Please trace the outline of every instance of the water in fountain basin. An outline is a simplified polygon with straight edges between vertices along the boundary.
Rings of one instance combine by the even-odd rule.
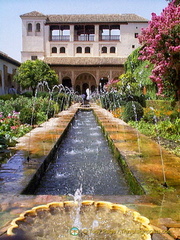
[[[36,191],[36,194],[59,194],[61,195],[74,194],[82,183],[83,190],[82,194],[111,195],[120,195],[131,194],[126,183],[122,172],[116,160],[113,156],[109,148],[106,140],[102,133],[100,126],[98,126],[92,111],[79,111],[76,116],[66,136],[60,145],[57,152],[57,156],[53,163],[50,165],[48,170],[41,181],[40,185]]]
[[[26,221],[17,221],[18,227],[19,228],[15,228],[13,232],[16,234],[28,233],[32,240],[56,240],[60,239],[69,240],[77,239],[100,240],[100,239],[115,240],[119,239],[124,240],[130,239],[133,240],[149,240],[151,239],[150,235],[151,229],[149,228],[140,221],[136,221],[134,217],[133,211],[130,210],[125,212],[118,210],[111,209],[107,207],[100,207],[93,205],[85,206],[87,205],[82,205],[79,214],[80,212],[82,227],[80,230],[77,226],[73,226],[74,222],[72,216],[76,211],[76,206],[71,206],[65,205],[64,207],[60,206],[55,207],[51,206],[49,211],[38,210],[37,215],[32,217],[27,214]]]

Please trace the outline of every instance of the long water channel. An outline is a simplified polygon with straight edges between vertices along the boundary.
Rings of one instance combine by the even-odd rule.
[[[120,167],[113,155],[103,134],[101,128],[98,124],[92,111],[78,111],[66,135],[62,141],[57,151],[57,155],[55,159],[49,167],[46,173],[42,179],[38,188],[35,194],[63,195],[74,194],[76,190],[82,186],[82,194],[101,195],[122,195],[131,194]]]

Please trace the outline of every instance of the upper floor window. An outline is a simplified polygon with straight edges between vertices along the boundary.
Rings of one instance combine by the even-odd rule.
[[[65,47],[61,47],[60,49],[60,53],[65,53]]]
[[[57,53],[57,48],[56,47],[52,47],[52,53]]]
[[[50,41],[69,41],[70,39],[70,26],[68,25],[50,25]]]
[[[104,53],[107,53],[107,47],[102,47],[102,51],[100,52]]]
[[[136,38],[138,38],[138,33],[135,33],[134,36]]]
[[[40,32],[41,28],[40,23],[36,23],[36,32]]]
[[[32,32],[32,23],[28,23],[28,27],[27,30],[28,28],[28,32]]]
[[[83,25],[75,25],[74,28],[74,40],[77,41],[94,41],[95,31],[95,26],[93,25],[87,25],[81,24]]]
[[[120,39],[120,25],[118,24],[116,25],[100,25],[99,28],[99,40],[102,41],[119,41]]]
[[[116,52],[116,48],[115,47],[111,47],[110,49],[110,53],[115,53]]]
[[[85,53],[90,53],[90,47],[85,47]]]
[[[82,47],[77,47],[76,52],[77,53],[82,53]]]

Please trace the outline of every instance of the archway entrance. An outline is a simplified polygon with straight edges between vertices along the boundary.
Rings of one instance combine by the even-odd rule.
[[[90,86],[86,83],[85,82],[82,86],[82,94],[86,94],[86,91],[89,87]]]
[[[72,87],[72,83],[70,78],[68,77],[66,77],[62,79],[62,85],[65,87],[71,88]]]
[[[97,85],[95,79],[92,74],[87,73],[83,73],[81,74],[76,78],[75,83],[75,90],[80,94],[86,94],[86,90],[88,89],[92,92],[96,91]]]
[[[99,90],[100,92],[104,92],[104,84],[105,86],[108,82],[108,78],[106,77],[104,77],[100,79],[99,84]]]

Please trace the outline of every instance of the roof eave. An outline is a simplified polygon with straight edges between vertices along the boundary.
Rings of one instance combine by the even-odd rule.
[[[8,56],[7,56],[0,54],[0,59],[1,59],[14,65],[18,67],[22,64],[16,60],[11,58]]]
[[[99,66],[103,67],[104,66],[109,67],[107,66],[112,67],[114,66],[119,67],[124,66],[124,64],[92,64],[94,65],[88,64],[85,65],[81,64],[77,65],[79,64],[58,64],[52,63],[52,64],[50,63],[46,63],[52,67],[54,66],[55,67],[61,66],[65,66],[69,67],[67,66],[76,67],[95,67]]]

